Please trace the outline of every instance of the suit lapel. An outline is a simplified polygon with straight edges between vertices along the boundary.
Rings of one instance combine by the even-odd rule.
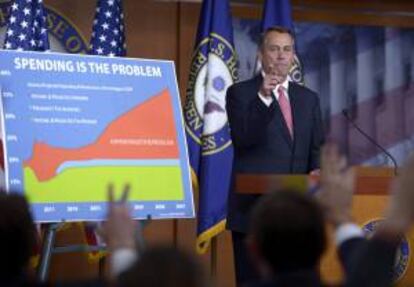
[[[294,133],[294,138],[296,139],[301,133],[301,127],[305,124],[306,124],[302,118],[303,112],[301,114],[301,110],[306,109],[306,107],[303,107],[303,101],[300,100],[300,93],[299,95],[296,85],[298,85],[291,82],[289,85],[289,96],[292,112],[293,125]]]
[[[292,139],[282,113],[278,102],[276,96],[272,93],[274,98],[275,104],[275,109],[277,120],[277,125],[283,136],[283,137],[286,141],[291,149],[293,149],[294,138],[293,140]],[[289,90],[288,92],[291,105],[293,122],[294,132],[294,137],[295,137],[296,132],[295,123],[295,113],[293,112],[293,108],[292,101],[293,103],[296,99],[292,100],[294,92],[294,88],[293,82],[289,83]],[[261,85],[263,80],[263,78],[261,74],[259,74],[253,79],[256,86],[257,91],[259,91]]]
[[[259,91],[263,81],[263,77],[260,72],[259,74],[254,77],[253,79],[254,87],[255,91]]]

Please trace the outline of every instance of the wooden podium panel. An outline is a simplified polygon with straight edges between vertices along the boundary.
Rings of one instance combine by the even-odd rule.
[[[356,186],[353,201],[352,214],[355,222],[362,227],[369,226],[374,222],[381,219],[388,202],[388,196],[392,180],[394,176],[394,170],[390,168],[366,167],[356,167]],[[283,188],[290,188],[304,191],[319,184],[319,177],[307,175],[286,175],[264,174],[240,174],[236,176],[236,192],[243,194],[263,194]],[[342,278],[342,270],[340,266],[332,236],[332,230],[328,226],[328,247],[321,263],[321,272],[324,279],[330,283],[339,283]],[[414,272],[413,251],[410,249],[414,248],[414,232],[410,232],[406,237],[409,253],[407,257],[401,259],[402,254],[398,254],[400,261],[396,259],[396,264],[401,271],[400,278],[397,282],[397,286],[401,286],[414,285]],[[403,260],[407,260],[404,265]]]
[[[271,191],[283,188],[288,188],[304,190],[319,182],[319,176],[303,175],[287,175],[265,174],[238,174],[236,177],[236,192],[244,194],[264,194]],[[393,169],[388,168],[366,167],[356,167],[356,187],[355,194],[380,195],[384,195],[388,194],[389,186],[394,175],[393,173]]]

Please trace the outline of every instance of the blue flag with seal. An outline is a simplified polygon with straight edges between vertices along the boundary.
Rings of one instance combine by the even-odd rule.
[[[227,210],[227,198],[230,185],[233,154],[228,122],[225,107],[225,98],[227,89],[237,78],[237,67],[236,54],[233,44],[233,30],[228,0],[203,0],[195,47],[192,60],[184,110],[184,116],[189,154],[193,175],[193,184],[199,192],[198,224],[197,229],[197,251],[202,254],[208,249],[211,239],[225,229]]]
[[[283,27],[288,29],[294,33],[294,28],[292,16],[292,10],[290,0],[266,0],[263,9],[261,28],[262,32],[271,27],[278,26]],[[301,64],[297,54],[295,54],[294,61],[289,73],[290,80],[300,84],[304,84],[304,82]]]

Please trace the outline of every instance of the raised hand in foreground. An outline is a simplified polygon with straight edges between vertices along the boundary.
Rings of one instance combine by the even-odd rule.
[[[351,214],[352,200],[355,184],[354,170],[347,167],[346,158],[340,154],[336,145],[331,144],[327,144],[322,148],[321,159],[321,171],[320,173],[321,189],[317,195],[326,213],[327,220],[335,226],[352,221],[351,220]]]

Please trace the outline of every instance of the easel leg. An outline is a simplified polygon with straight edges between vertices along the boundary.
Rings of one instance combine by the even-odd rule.
[[[39,280],[42,282],[46,281],[46,280],[48,276],[50,263],[53,249],[55,241],[56,232],[60,224],[58,223],[51,223],[53,224],[48,224],[46,227],[46,234],[45,234],[42,246],[40,261],[37,271],[37,275]]]

